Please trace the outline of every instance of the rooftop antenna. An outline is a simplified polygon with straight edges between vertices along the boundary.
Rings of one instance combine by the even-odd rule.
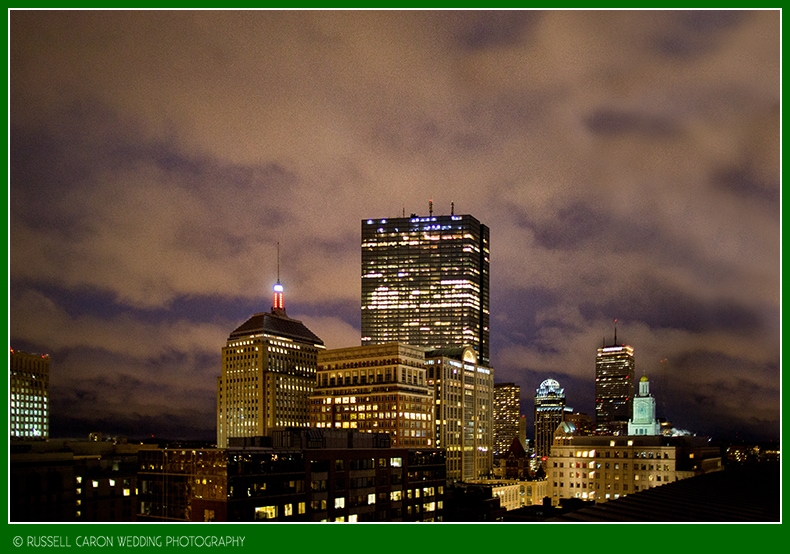
[[[403,209],[402,213],[402,217],[405,218],[405,206],[403,206],[402,211]]]
[[[285,315],[284,301],[283,288],[280,282],[280,246],[278,240],[277,245],[277,281],[273,288],[273,298],[272,313],[276,315]]]
[[[432,216],[433,214],[433,202],[431,198],[429,201],[429,216]]]
[[[618,344],[617,343],[617,328],[616,326],[617,320],[615,317],[614,322],[614,345]]]
[[[451,216],[454,215],[454,202],[451,201]]]

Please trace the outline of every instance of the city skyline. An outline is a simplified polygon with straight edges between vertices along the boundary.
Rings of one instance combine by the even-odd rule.
[[[12,11],[10,15],[10,347],[50,354],[50,431],[53,436],[82,436],[92,431],[133,436],[215,438],[216,380],[228,331],[269,306],[278,274],[288,296],[288,311],[332,348],[360,346],[360,220],[427,212],[470,214],[490,229],[490,360],[498,382],[512,382],[531,392],[549,376],[562,383],[570,407],[594,414],[595,349],[610,338],[615,317],[620,340],[635,348],[636,375],[648,374],[659,416],[680,428],[720,438],[778,439],[780,415],[780,362],[779,11],[415,11],[413,12]],[[523,394],[521,411],[531,419],[531,394]]]

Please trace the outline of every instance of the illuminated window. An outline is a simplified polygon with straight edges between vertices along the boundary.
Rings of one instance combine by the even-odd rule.
[[[255,507],[255,519],[260,520],[275,519],[277,516],[277,506],[264,506],[262,507]]]
[[[345,498],[343,497],[336,497],[334,503],[334,507],[337,508],[344,508],[345,506]]]

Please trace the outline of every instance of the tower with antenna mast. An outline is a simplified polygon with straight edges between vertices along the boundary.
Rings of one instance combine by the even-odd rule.
[[[277,241],[277,279],[276,283],[273,287],[273,296],[272,313],[277,313],[275,314],[286,316],[286,313],[284,305],[284,289],[280,281],[280,243]]]
[[[614,319],[614,339],[611,345],[607,345],[605,337],[602,348],[598,348],[595,369],[595,386],[596,402],[595,406],[596,420],[596,433],[601,434],[619,435],[628,433],[628,422],[632,415],[632,410],[634,394],[635,366],[634,351],[632,347],[624,343],[618,345],[617,334],[617,319]]]
[[[370,218],[361,221],[361,345],[366,346],[398,342],[427,349],[426,357],[437,363],[429,366],[427,379],[436,396],[435,430],[436,446],[447,449],[447,479],[476,479],[488,474],[493,468],[493,412],[494,370],[490,368],[489,333],[490,248],[488,227],[469,214],[456,215],[454,203],[450,204],[450,213],[437,214],[430,199],[427,214],[398,218]],[[458,408],[450,415],[444,407],[451,401]]]
[[[231,438],[253,437],[270,435],[272,431],[293,427],[309,427],[309,398],[315,387],[318,351],[325,349],[323,341],[300,321],[287,316],[284,304],[284,289],[280,280],[280,246],[278,241],[276,262],[277,280],[273,288],[272,311],[255,313],[230,333],[222,353],[222,372],[217,381],[217,446],[226,448]]]
[[[428,199],[428,216],[413,214],[408,217],[362,219],[362,268],[361,328],[363,345],[384,343],[396,341],[433,348],[472,346],[483,365],[489,364],[489,328],[490,318],[489,297],[490,269],[489,228],[470,215],[456,215],[454,202],[449,203],[450,214],[436,215],[433,199]]]

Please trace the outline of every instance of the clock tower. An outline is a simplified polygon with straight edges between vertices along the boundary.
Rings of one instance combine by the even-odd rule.
[[[643,375],[639,382],[639,389],[637,394],[633,399],[633,414],[628,423],[628,435],[660,435],[660,425],[656,419],[655,414],[655,399],[649,392],[649,381],[647,376]]]

